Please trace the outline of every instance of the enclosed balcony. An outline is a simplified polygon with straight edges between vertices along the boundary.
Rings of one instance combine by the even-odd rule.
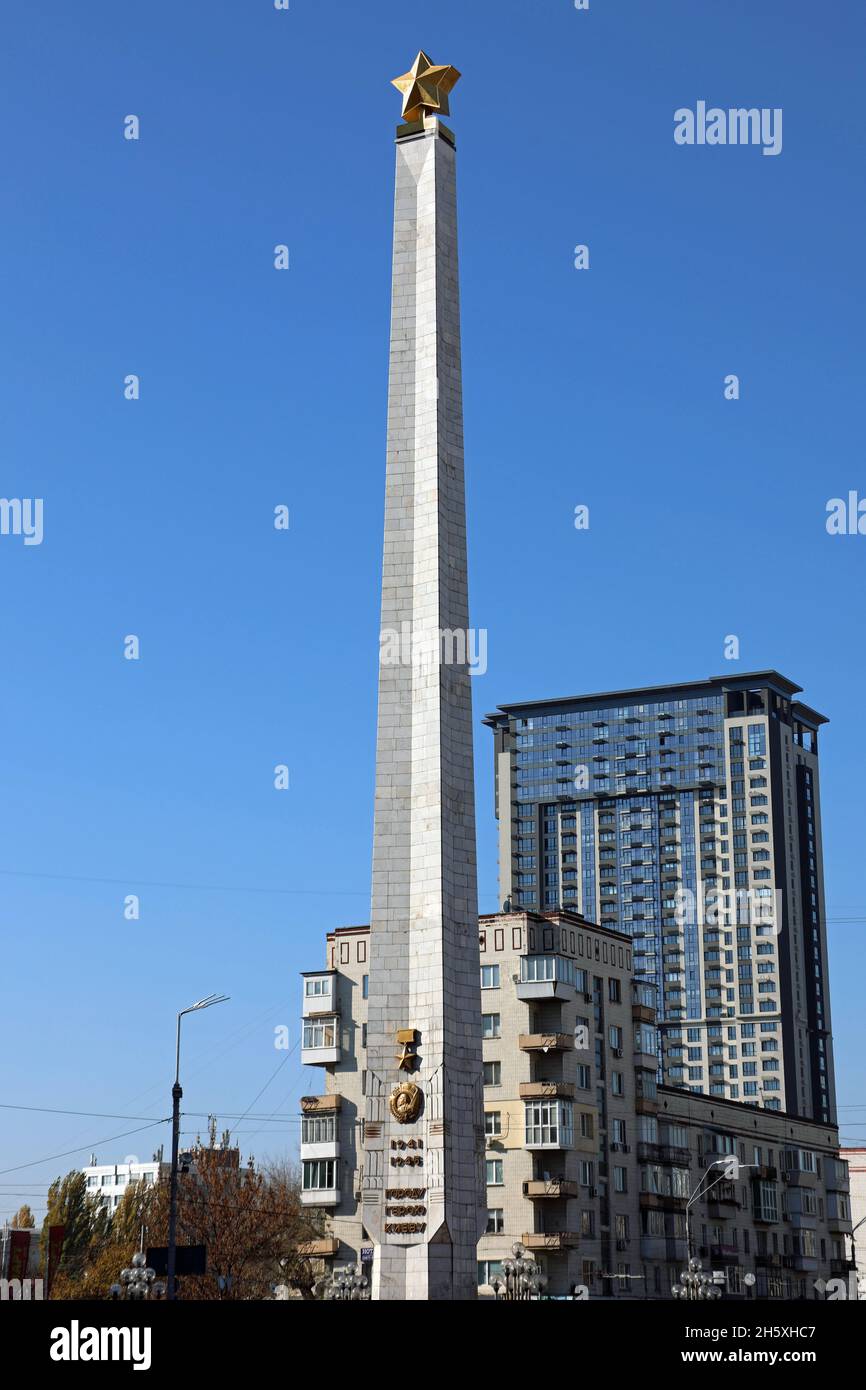
[[[340,1198],[340,1164],[338,1159],[317,1159],[302,1161],[302,1178],[301,1199],[302,1205],[309,1206],[331,1207],[338,1205]]]
[[[537,1150],[564,1150],[573,1148],[574,1139],[573,1108],[571,1100],[539,1099],[525,1103],[525,1148]]]
[[[333,1065],[339,1062],[341,1057],[340,1040],[340,1019],[336,1015],[304,1019],[303,1024],[301,1059],[302,1065]]]
[[[322,1113],[302,1114],[300,1156],[302,1161],[318,1159],[336,1159],[340,1157],[340,1148],[337,1113]]]
[[[568,1000],[574,997],[575,988],[585,980],[585,971],[575,970],[574,962],[569,958],[553,954],[540,955],[528,955],[520,957],[520,975],[516,988],[518,998],[525,1001],[551,999]]]
[[[336,971],[324,971],[312,973],[308,972],[302,975],[303,985],[303,1018],[305,1018],[336,1013]]]

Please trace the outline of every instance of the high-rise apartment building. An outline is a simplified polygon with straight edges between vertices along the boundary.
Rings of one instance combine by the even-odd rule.
[[[503,906],[536,911],[568,908],[632,938],[636,974],[658,987],[661,1077],[671,1085],[833,1123],[835,1112],[818,776],[818,730],[827,719],[795,698],[802,688],[770,670],[685,683],[501,706],[485,720],[495,736],[496,811],[500,824],[500,889]]]

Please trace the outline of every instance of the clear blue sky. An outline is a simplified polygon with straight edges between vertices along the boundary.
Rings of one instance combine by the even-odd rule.
[[[467,457],[473,622],[489,629],[490,671],[475,683],[481,909],[497,906],[490,746],[479,716],[501,702],[719,674],[725,635],[740,636],[742,670],[778,667],[832,720],[822,740],[823,808],[839,1097],[847,1136],[866,1142],[866,1085],[862,1079],[864,686],[863,588],[866,537],[827,537],[826,500],[866,486],[863,458],[863,6],[853,0],[731,0],[726,4],[596,0],[581,14],[569,0],[293,1],[287,14],[263,0],[76,6],[49,0],[10,10],[4,32],[3,360],[0,369],[3,496],[45,498],[43,545],[0,536],[2,683],[0,914],[3,935],[1,1101],[142,1116],[168,1113],[175,1010],[212,989],[230,992],[233,1002],[187,1023],[186,1108],[243,1114],[284,1056],[272,1047],[275,1024],[298,1036],[298,970],[319,966],[326,928],[368,919],[394,130],[400,98],[388,85],[421,47],[462,69],[451,120],[459,138]],[[698,102],[784,108],[784,152],[674,145],[673,111]],[[133,1129],[122,1121],[0,1112],[2,1169]],[[295,1144],[298,1097],[320,1084],[291,1057],[252,1109],[289,1123],[241,1122],[241,1144],[261,1157]],[[87,1153],[0,1175],[1,1213]],[[150,1151],[165,1129],[93,1145],[103,1162]],[[141,922],[123,920],[124,894],[141,894]],[[590,244],[591,271],[572,269],[574,244]],[[290,533],[272,530],[275,504],[291,506]],[[274,764],[290,765],[291,791],[272,789]],[[272,269],[274,244],[291,246],[291,270]],[[123,378],[140,373],[141,401],[123,400]],[[723,400],[723,376],[740,374],[741,400]],[[123,660],[123,636],[140,636],[141,662]],[[574,531],[577,503],[591,506],[590,531]],[[142,121],[138,143],[122,139],[126,114]]]

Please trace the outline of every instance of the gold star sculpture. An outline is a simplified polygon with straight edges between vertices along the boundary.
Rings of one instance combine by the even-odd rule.
[[[405,122],[414,122],[422,119],[425,114],[449,115],[448,97],[462,74],[451,65],[434,65],[426,53],[420,51],[410,71],[400,77],[393,79],[392,83],[403,95],[402,115]]]

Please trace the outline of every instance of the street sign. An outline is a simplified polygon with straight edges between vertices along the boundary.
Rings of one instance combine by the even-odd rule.
[[[175,1271],[177,1275],[204,1275],[206,1271],[206,1247],[202,1245],[176,1246],[176,1264]],[[147,1249],[147,1261],[158,1276],[165,1276],[167,1272],[167,1247],[155,1247]]]
[[[374,1248],[370,1246],[365,1246],[360,1248],[360,1259],[361,1263],[372,1263],[374,1256]]]

